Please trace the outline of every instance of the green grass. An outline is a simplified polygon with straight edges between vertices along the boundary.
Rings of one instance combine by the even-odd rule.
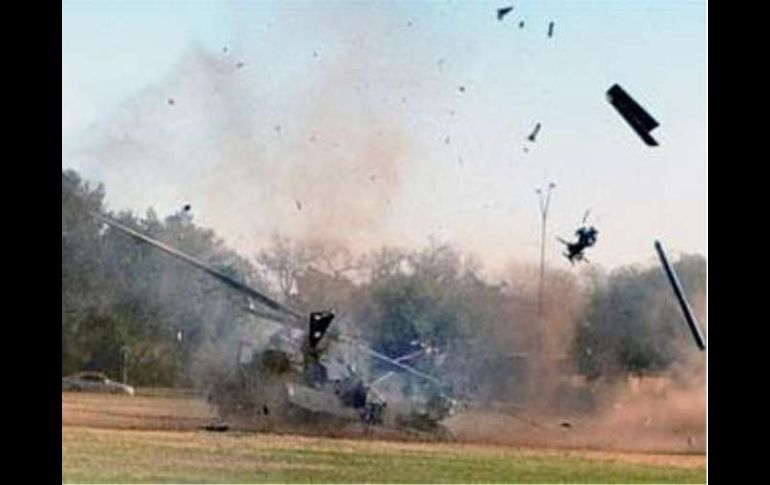
[[[705,483],[705,467],[686,468],[667,465],[636,464],[609,457],[593,457],[577,452],[540,451],[505,448],[434,444],[406,444],[251,434],[102,430],[64,426],[62,430],[62,477],[64,483],[135,483],[139,482],[210,483],[297,483],[481,483]]]

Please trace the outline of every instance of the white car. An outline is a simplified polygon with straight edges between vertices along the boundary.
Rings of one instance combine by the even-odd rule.
[[[110,380],[103,373],[97,372],[81,372],[76,374],[62,378],[62,391],[76,391],[99,392],[120,394],[124,394],[134,396],[134,390],[131,386]]]

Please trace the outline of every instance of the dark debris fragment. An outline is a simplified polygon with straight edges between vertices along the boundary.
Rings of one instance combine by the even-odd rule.
[[[553,36],[554,27],[554,23],[552,20],[549,24],[548,31],[548,36],[549,38]]]
[[[521,30],[524,27],[525,23],[523,20],[521,21],[520,21],[518,25]]]
[[[236,68],[240,69],[241,68],[245,66],[245,63],[243,62],[240,62],[236,63]]]
[[[224,432],[229,430],[229,426],[225,424],[210,424],[212,425],[207,425],[203,427],[204,430],[214,432]]]
[[[167,103],[167,104],[172,106],[175,105],[175,100],[172,98],[168,98]]]
[[[510,7],[505,7],[497,9],[497,20],[500,21],[509,13],[513,10],[513,6],[508,6]]]
[[[541,127],[541,123],[538,122],[534,128],[533,132],[528,136],[528,140],[532,142],[536,142],[536,136],[537,136],[539,132]]]
[[[608,100],[623,117],[642,140],[649,146],[658,146],[657,141],[650,135],[650,131],[656,128],[660,124],[646,111],[621,87],[615,83],[606,93]]]

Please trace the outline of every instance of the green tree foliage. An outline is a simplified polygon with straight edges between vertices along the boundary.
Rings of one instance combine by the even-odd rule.
[[[89,211],[103,211],[104,190],[102,186],[92,188],[73,171],[62,173],[62,374],[87,369],[102,370],[116,378],[121,377],[122,349],[129,349],[131,383],[159,385],[192,385],[191,364],[202,347],[229,334],[244,317],[241,309],[246,302],[242,296],[229,290],[217,281],[117,231],[104,227],[89,215]],[[225,247],[212,231],[196,226],[188,212],[182,211],[160,220],[151,209],[143,219],[128,213],[111,214],[118,220],[214,265],[234,277],[255,284],[258,278],[255,270],[247,261]]]
[[[573,357],[580,372],[589,378],[627,374],[646,374],[662,371],[675,362],[683,360],[691,353],[697,351],[668,281],[659,266],[644,270],[628,267],[619,269],[606,277],[595,273],[592,278],[591,299],[584,319],[578,326],[573,344]],[[674,266],[695,313],[703,323],[706,283],[706,261],[702,256],[684,255]]]

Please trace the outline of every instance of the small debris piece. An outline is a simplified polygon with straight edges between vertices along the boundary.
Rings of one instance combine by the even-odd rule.
[[[275,124],[274,129],[277,133],[280,133],[281,131],[281,127],[280,125],[276,125]]]
[[[212,432],[224,432],[229,430],[229,426],[224,424],[212,424],[204,427],[204,430]]]
[[[524,27],[525,23],[523,20],[521,21],[520,21],[518,25],[520,29]]]
[[[313,57],[316,58],[318,57],[318,55],[317,51],[314,51],[313,53]]]
[[[550,39],[553,35],[554,26],[554,22],[552,20],[549,24],[548,32],[548,36]]]
[[[173,98],[168,98],[167,102],[168,104],[173,106],[174,104],[175,106],[175,102]]]
[[[656,128],[660,124],[650,115],[632,98],[618,84],[614,84],[606,93],[609,101],[623,117],[632,128],[642,139],[648,146],[658,146],[657,141],[651,137],[649,132]]]
[[[223,48],[223,53],[227,53],[228,52],[228,48],[229,47],[225,46]]]
[[[497,20],[500,21],[502,20],[504,16],[505,16],[512,11],[514,7],[512,6],[508,6],[510,7],[505,7],[497,9]]]
[[[465,92],[466,90],[465,86],[459,86],[458,90],[461,92]]]
[[[236,63],[236,68],[240,69],[240,68],[244,67],[245,63],[243,62],[240,62]]]
[[[534,128],[533,132],[528,136],[528,140],[532,142],[536,142],[536,137],[538,134],[541,127],[541,123],[538,122]]]
[[[410,20],[411,21],[408,21],[406,25],[408,26],[406,27],[411,27],[413,24],[414,23]]]
[[[569,429],[573,426],[572,425],[569,421],[562,421],[560,424],[560,426],[564,428]]]
[[[301,202],[297,199],[295,199],[295,203],[297,208],[297,210],[302,210],[302,206]]]
[[[191,205],[189,204],[187,204],[183,206],[183,210],[186,212],[189,212],[191,209]]]
[[[444,143],[448,145],[450,142],[450,138],[451,137],[447,136],[444,141],[446,142]]]
[[[526,147],[523,147],[523,151],[526,153],[529,153],[529,151],[528,147],[524,146]]]

